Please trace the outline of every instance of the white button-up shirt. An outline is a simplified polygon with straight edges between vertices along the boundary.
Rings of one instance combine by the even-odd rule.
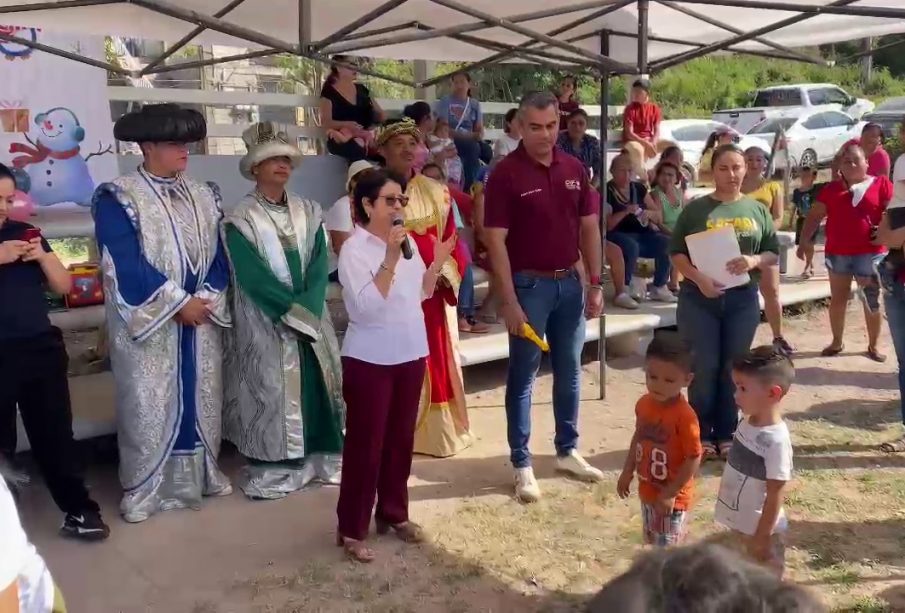
[[[367,362],[382,365],[400,364],[426,357],[429,353],[423,313],[421,303],[423,298],[422,287],[426,267],[415,245],[410,241],[414,254],[411,260],[400,258],[395,268],[395,275],[386,299],[375,286],[374,279],[385,257],[387,243],[360,226],[356,226],[351,236],[343,245],[339,258],[338,269],[344,303],[349,317],[349,323],[340,354]]]

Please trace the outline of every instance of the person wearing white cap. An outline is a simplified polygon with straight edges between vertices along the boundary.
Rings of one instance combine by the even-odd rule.
[[[324,227],[328,234],[330,245],[329,278],[331,282],[338,282],[338,258],[342,245],[351,235],[354,228],[353,223],[351,202],[350,197],[353,192],[355,184],[355,177],[362,171],[374,168],[373,164],[365,160],[359,160],[352,163],[348,170],[346,188],[346,194],[340,198],[330,207],[324,211],[323,216]]]
[[[254,499],[278,499],[315,481],[331,484],[339,483],[345,409],[342,392],[338,342],[325,303],[328,280],[328,253],[319,204],[285,190],[292,171],[301,162],[302,154],[271,121],[254,124],[243,135],[248,152],[240,162],[241,175],[257,184],[224,219],[225,244],[232,265],[234,329],[228,338],[226,356],[226,401],[224,409],[224,434],[248,460],[240,485],[247,496]]]

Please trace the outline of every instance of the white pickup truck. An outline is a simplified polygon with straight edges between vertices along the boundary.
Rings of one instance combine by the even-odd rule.
[[[785,117],[797,117],[807,112],[825,110],[836,110],[841,111],[857,119],[874,108],[874,103],[868,100],[855,98],[836,85],[830,84],[791,84],[764,88],[757,91],[751,107],[715,111],[712,116],[713,120],[725,123],[742,134],[746,134],[754,127],[768,118]]]

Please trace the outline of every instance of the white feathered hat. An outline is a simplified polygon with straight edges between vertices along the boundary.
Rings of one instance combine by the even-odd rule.
[[[277,125],[270,121],[256,123],[244,131],[242,137],[247,149],[247,154],[239,161],[240,173],[248,180],[255,181],[255,177],[252,172],[253,167],[263,161],[277,157],[289,157],[293,170],[302,162],[302,154],[298,147],[290,142],[286,132],[278,129]]]

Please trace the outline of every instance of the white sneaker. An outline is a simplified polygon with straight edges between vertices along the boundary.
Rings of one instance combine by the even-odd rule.
[[[598,482],[602,481],[604,477],[603,472],[598,469],[591,466],[575,449],[569,451],[569,455],[563,457],[557,456],[555,463],[557,471],[568,473],[581,480],[591,482]]]
[[[639,303],[630,296],[625,292],[622,292],[613,299],[613,304],[621,308],[625,309],[634,310],[639,308]]]
[[[516,496],[520,501],[528,503],[537,502],[540,498],[541,494],[539,486],[533,472],[533,467],[515,468],[515,490]]]
[[[671,303],[677,302],[677,297],[671,292],[667,286],[653,287],[649,294],[651,299],[658,302]]]

